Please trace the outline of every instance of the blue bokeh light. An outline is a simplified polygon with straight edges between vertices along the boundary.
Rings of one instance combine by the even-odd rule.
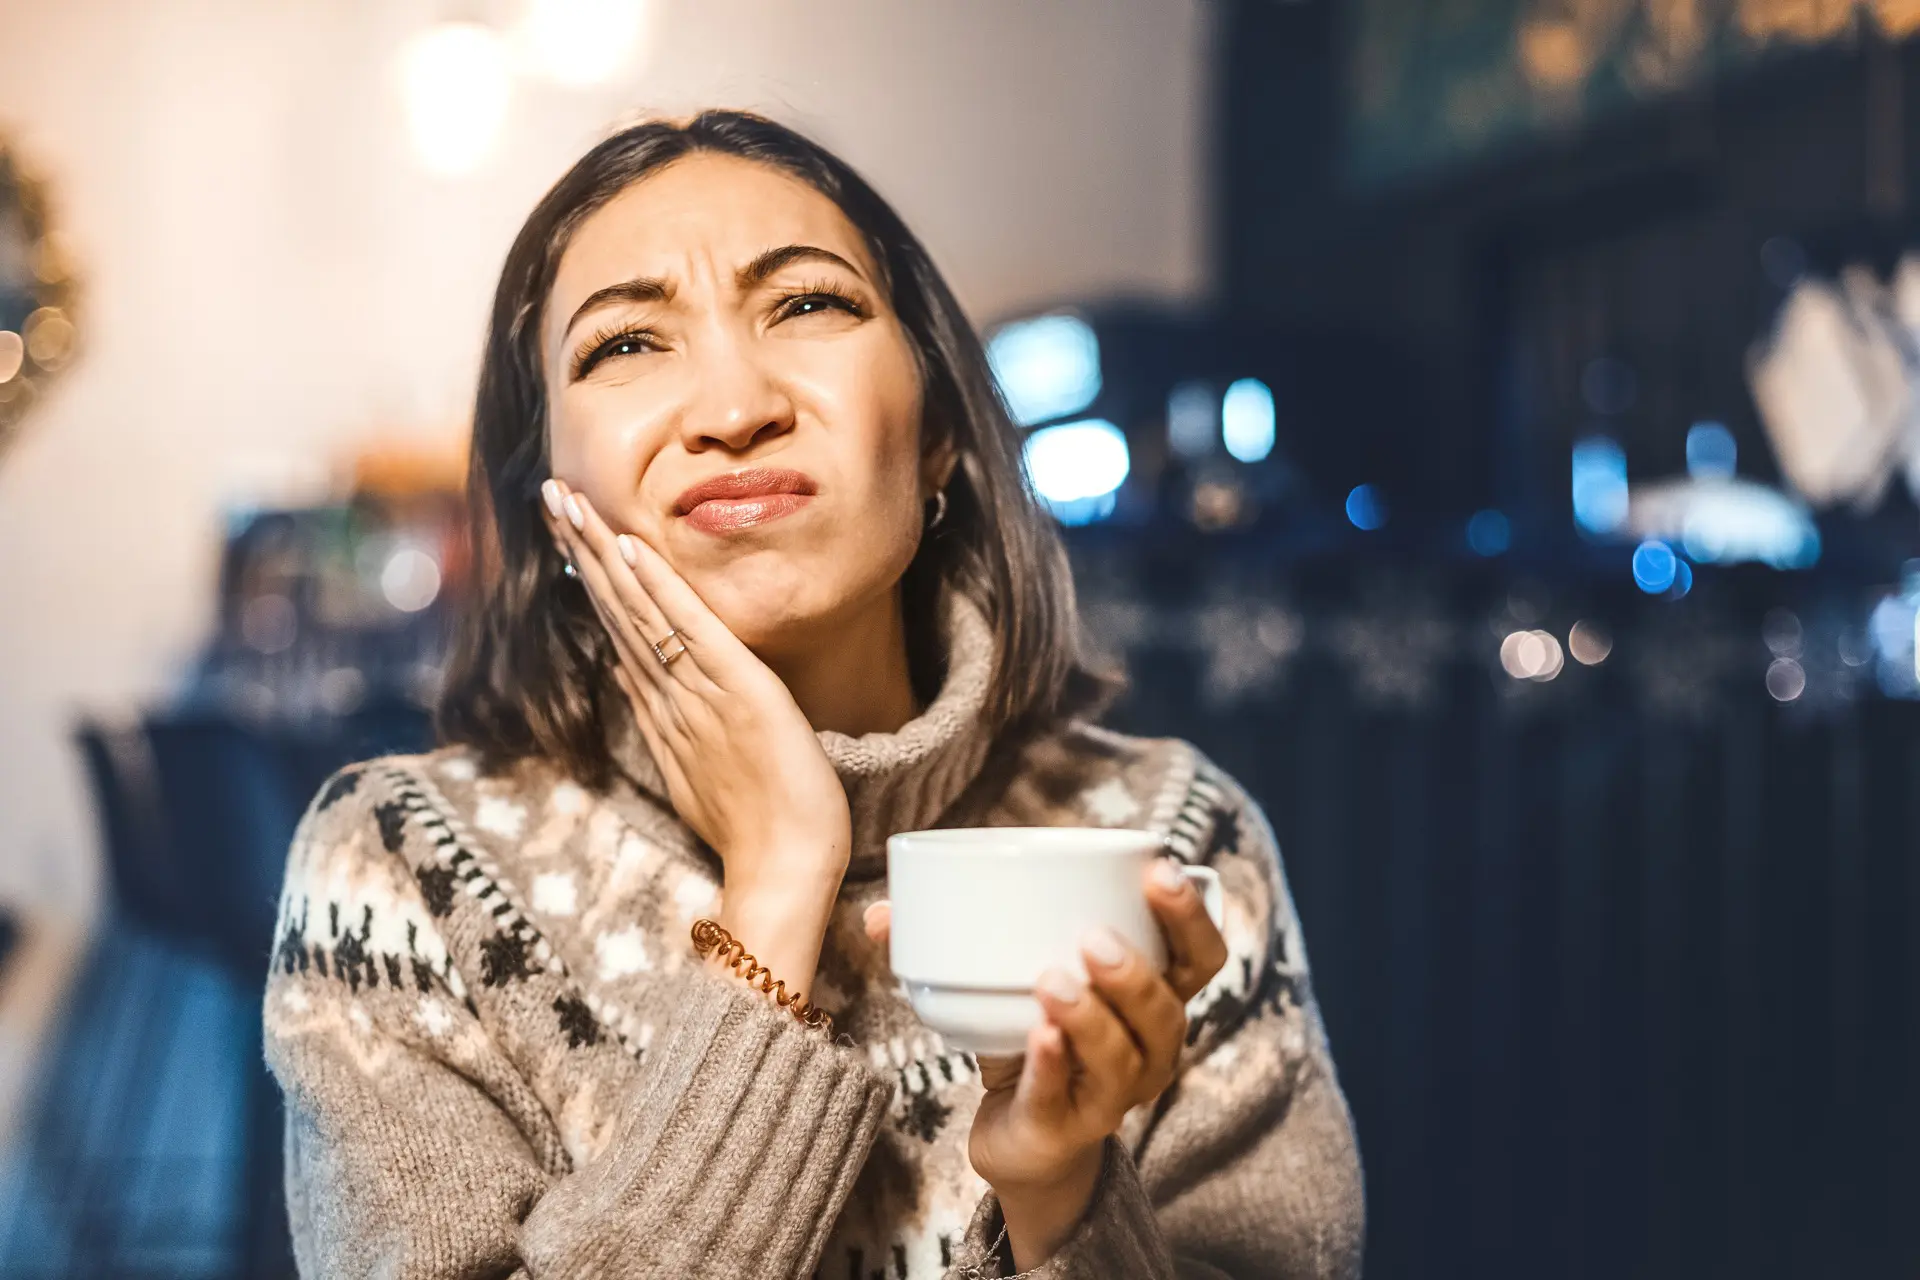
[[[1511,534],[1509,519],[1502,512],[1492,509],[1484,509],[1474,514],[1467,523],[1467,540],[1471,548],[1480,556],[1491,557],[1502,554],[1510,548]]]
[[[1383,498],[1373,485],[1363,484],[1354,488],[1347,497],[1345,508],[1349,520],[1356,528],[1369,531],[1382,527],[1387,520],[1387,511]]]
[[[1694,424],[1689,430],[1686,441],[1687,471],[1696,479],[1706,478],[1729,479],[1736,473],[1738,452],[1736,442],[1731,432],[1724,424],[1714,421],[1702,421]]]
[[[1066,312],[1009,323],[996,330],[987,343],[988,362],[1015,419],[1022,425],[1032,425],[1083,410],[1099,395],[1102,385],[1099,343],[1091,326],[1083,318]]]
[[[1176,456],[1191,461],[1206,456],[1221,444],[1223,400],[1221,395],[1205,381],[1194,380],[1178,384],[1169,391],[1167,407],[1168,441],[1171,452]]]
[[[1059,502],[1046,502],[1045,504],[1058,523],[1067,526],[1082,526],[1095,523],[1110,516],[1116,508],[1116,493],[1110,492],[1102,495]]]
[[[1572,451],[1571,495],[1575,521],[1581,530],[1594,534],[1606,534],[1618,529],[1627,517],[1629,502],[1626,457],[1618,442],[1603,436],[1597,436],[1578,441]]]
[[[1647,594],[1657,594],[1670,590],[1675,584],[1681,563],[1671,547],[1663,541],[1650,540],[1640,544],[1632,555],[1632,571],[1636,585]]]
[[[1266,384],[1255,378],[1240,378],[1229,385],[1221,401],[1222,440],[1227,450],[1238,461],[1251,464],[1265,459],[1272,451],[1275,441],[1275,410],[1273,396]]]
[[[1036,494],[1063,523],[1082,524],[1103,518],[1114,510],[1114,495],[1130,473],[1130,454],[1124,434],[1112,423],[1103,419],[1091,419],[1043,428],[1028,435],[1023,447],[1023,461]]]

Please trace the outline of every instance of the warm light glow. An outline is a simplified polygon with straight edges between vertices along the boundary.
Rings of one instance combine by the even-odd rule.
[[[643,0],[532,0],[517,34],[529,71],[567,87],[585,87],[609,82],[635,61],[635,51],[646,46],[653,27],[654,7]]]
[[[22,328],[26,352],[41,368],[50,370],[64,362],[73,349],[77,335],[73,323],[62,309],[55,307],[41,307],[28,316]]]
[[[428,607],[439,594],[441,583],[440,567],[435,559],[423,550],[407,547],[396,551],[387,561],[381,573],[381,587],[383,595],[394,608],[402,612],[418,612]]]
[[[10,330],[0,330],[0,383],[5,383],[17,376],[23,366],[25,351],[24,341],[19,334]]]
[[[410,135],[421,160],[431,172],[448,176],[469,172],[479,167],[491,151],[503,123],[511,95],[511,78],[506,42],[493,29],[474,23],[445,23],[423,32],[407,44],[401,58],[402,89]]]
[[[1561,672],[1565,664],[1561,647],[1552,634],[1543,630],[1520,630],[1508,634],[1502,644],[1500,652],[1502,666],[1512,678],[1544,682],[1554,680]]]
[[[1249,515],[1249,504],[1243,487],[1231,481],[1202,481],[1194,486],[1191,503],[1192,518],[1197,526],[1207,531],[1216,531],[1240,524]]]
[[[1573,658],[1582,665],[1595,666],[1605,661],[1610,654],[1613,646],[1612,638],[1601,625],[1590,620],[1582,620],[1575,623],[1569,633],[1567,648]]]
[[[1792,659],[1782,658],[1771,662],[1766,674],[1766,686],[1770,695],[1778,701],[1789,702],[1798,699],[1804,691],[1806,684],[1805,672],[1800,663]]]

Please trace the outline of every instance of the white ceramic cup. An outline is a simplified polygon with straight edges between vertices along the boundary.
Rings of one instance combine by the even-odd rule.
[[[1023,1052],[1028,1032],[1045,1016],[1033,993],[1039,975],[1051,967],[1087,978],[1079,946],[1084,935],[1101,925],[1109,926],[1161,969],[1167,964],[1165,940],[1144,894],[1143,872],[1168,849],[1163,838],[1151,831],[1060,827],[1004,827],[933,830],[894,834],[888,840],[888,893],[891,903],[890,963],[920,1019],[953,1048],[988,1056]],[[1211,868],[1184,866],[1217,927],[1222,917],[1220,880]]]

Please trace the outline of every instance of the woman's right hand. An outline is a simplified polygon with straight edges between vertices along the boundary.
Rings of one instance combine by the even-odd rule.
[[[730,631],[658,552],[633,533],[614,534],[583,495],[552,478],[542,487],[548,523],[614,642],[618,662],[614,672],[682,820],[718,853],[724,866],[721,923],[790,990],[810,992],[823,933],[851,852],[851,819],[845,791],[809,722],[780,678]],[[663,665],[649,644],[675,631],[661,646],[670,656],[683,643],[686,651]]]

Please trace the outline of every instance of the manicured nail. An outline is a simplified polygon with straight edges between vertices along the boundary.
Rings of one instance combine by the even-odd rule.
[[[1075,1003],[1081,998],[1081,986],[1073,977],[1059,970],[1049,969],[1041,974],[1036,984],[1039,989],[1062,1003]]]
[[[616,540],[622,558],[631,566],[637,565],[638,555],[636,541],[630,534],[619,534]]]
[[[556,519],[561,519],[564,515],[561,495],[558,483],[554,479],[550,478],[542,483],[541,490],[545,504],[552,516]]]
[[[1155,881],[1161,888],[1174,893],[1179,893],[1188,887],[1187,878],[1178,865],[1170,860],[1162,859],[1156,865],[1153,873]]]
[[[567,518],[577,530],[584,530],[584,515],[577,498],[569,493],[564,500],[563,507]]]
[[[1126,958],[1125,944],[1111,928],[1103,926],[1088,933],[1082,940],[1082,948],[1095,962],[1108,967],[1119,966]]]

